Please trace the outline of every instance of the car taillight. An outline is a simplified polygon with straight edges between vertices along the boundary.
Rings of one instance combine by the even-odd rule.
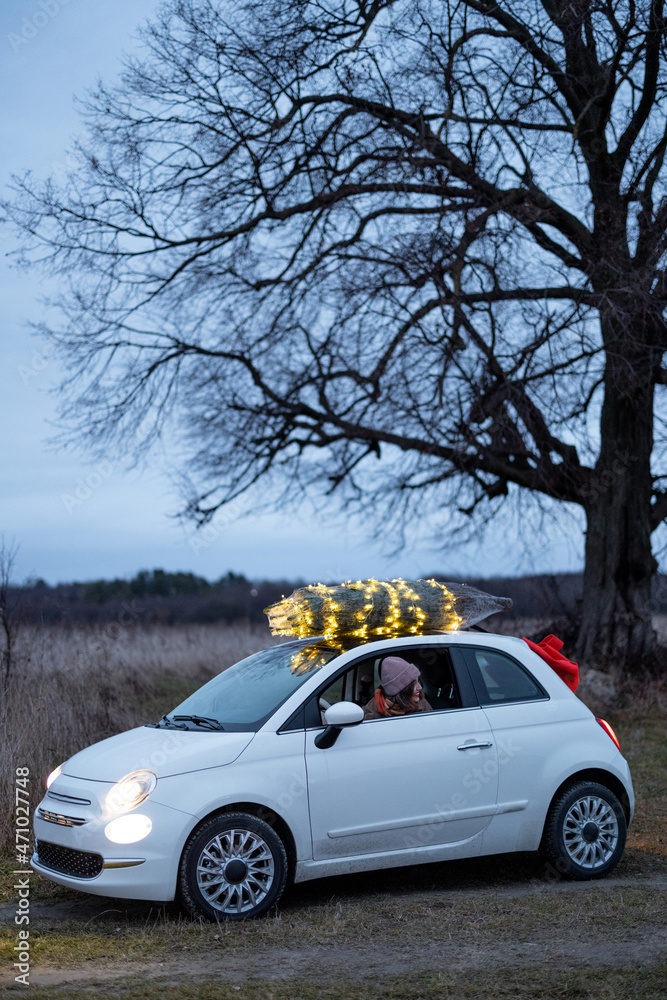
[[[614,731],[608,722],[601,718],[596,718],[596,720],[603,729],[615,744],[620,752],[620,744],[618,739]]]

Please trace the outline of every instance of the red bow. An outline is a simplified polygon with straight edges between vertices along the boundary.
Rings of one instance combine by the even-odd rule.
[[[576,691],[579,681],[579,673],[578,664],[565,657],[560,651],[564,644],[561,640],[551,633],[538,644],[524,637],[523,639],[529,646],[536,653],[553,669],[572,691]]]

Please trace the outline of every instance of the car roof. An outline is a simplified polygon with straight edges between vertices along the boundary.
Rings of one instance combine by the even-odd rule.
[[[383,649],[409,645],[426,645],[436,639],[454,643],[477,645],[488,645],[498,648],[506,648],[527,649],[526,645],[521,638],[482,630],[423,630],[417,634],[409,633],[400,636],[384,637],[362,642],[349,638],[339,641],[320,636],[308,640],[313,644],[320,642],[329,646],[342,649],[345,653],[366,651],[370,653],[379,648]]]

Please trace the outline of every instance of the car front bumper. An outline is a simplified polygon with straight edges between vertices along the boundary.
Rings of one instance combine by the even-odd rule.
[[[89,893],[124,898],[170,901],[175,897],[178,868],[183,845],[198,819],[194,816],[149,799],[126,815],[137,815],[150,819],[151,829],[147,835],[132,843],[113,843],[105,831],[109,822],[119,817],[106,811],[105,798],[112,784],[62,776],[57,781],[59,798],[55,800],[47,794],[38,807],[34,817],[35,850],[31,862],[33,869],[45,877],[62,885]],[[60,797],[63,793],[82,802],[88,801],[87,805],[65,802]]]

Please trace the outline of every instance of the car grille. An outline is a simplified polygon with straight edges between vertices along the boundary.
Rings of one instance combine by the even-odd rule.
[[[40,818],[48,822],[64,826],[71,827],[84,825],[89,820],[79,817],[75,817],[53,812],[39,807],[37,813]]]
[[[48,790],[47,793],[47,797],[52,798],[58,801],[78,805],[91,805],[91,800],[86,798],[81,798]]]
[[[43,867],[59,873],[82,879],[91,879],[97,877],[103,869],[103,858],[99,854],[72,849],[41,840],[36,842],[35,849],[38,862]]]

